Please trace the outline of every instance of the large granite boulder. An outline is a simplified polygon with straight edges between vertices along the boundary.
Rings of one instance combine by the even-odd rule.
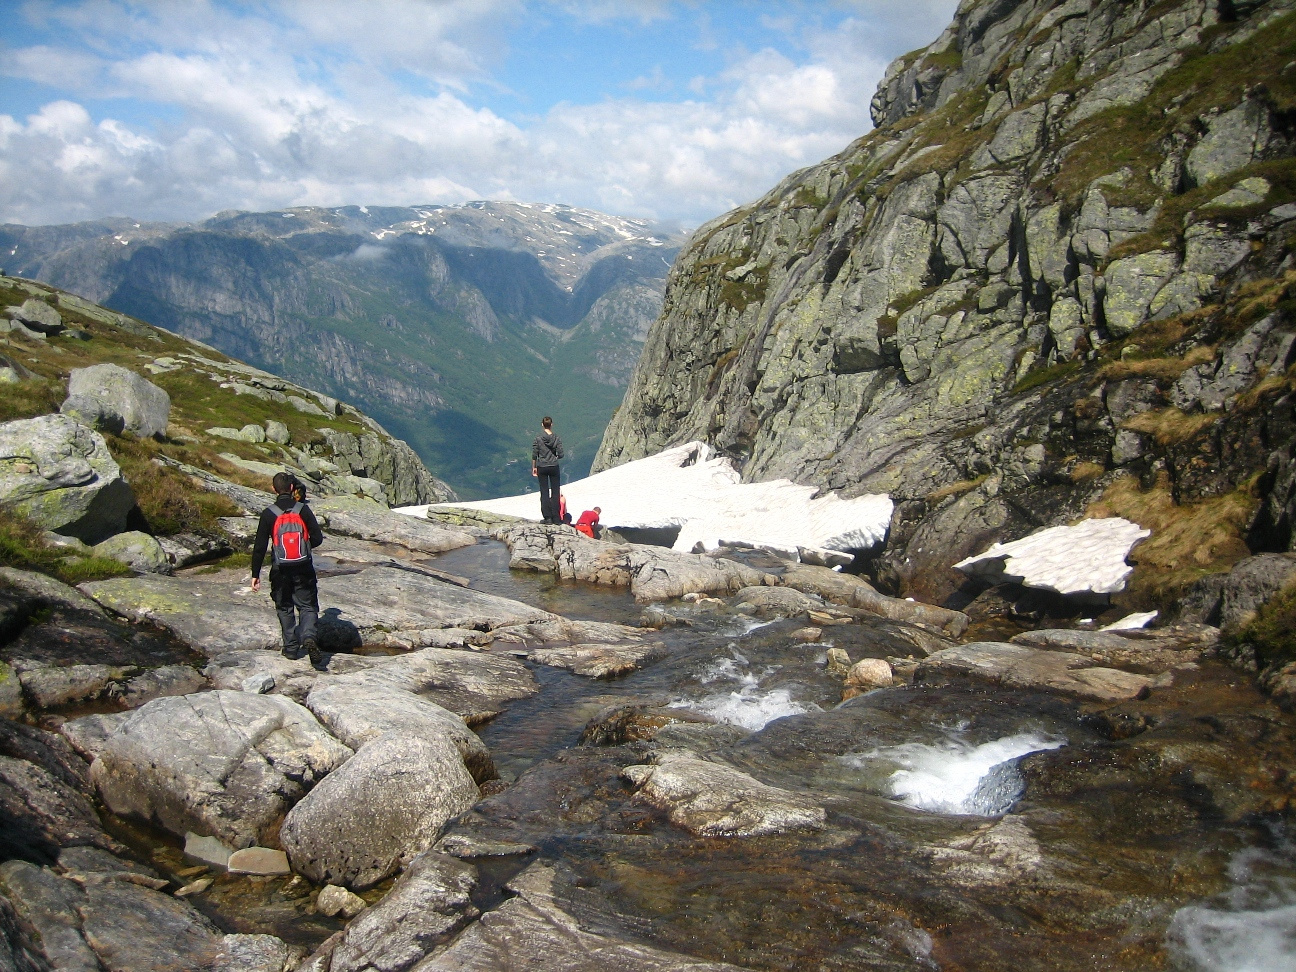
[[[561,578],[617,586],[628,586],[639,603],[664,600],[689,593],[734,592],[746,587],[777,584],[777,578],[733,561],[704,555],[681,553],[663,548],[637,544],[616,544],[590,539],[565,526],[548,526],[537,524],[520,524],[501,528],[494,534],[511,550],[510,568],[557,573]]]
[[[713,837],[744,837],[823,828],[826,817],[825,809],[803,795],[764,784],[739,770],[680,751],[662,753],[655,764],[628,766],[621,775],[639,789],[633,799],[665,811],[672,822],[695,835]]]
[[[479,783],[495,777],[495,771],[490,752],[477,734],[471,730],[460,716],[427,699],[395,686],[344,677],[323,680],[312,689],[304,704],[337,737],[355,751],[384,734],[396,734],[407,737],[447,739],[454,745],[472,776]]]
[[[13,320],[19,322],[31,331],[48,336],[54,336],[61,332],[65,326],[59,312],[52,304],[33,296],[24,301],[22,305],[7,308],[8,315]]]
[[[91,767],[91,777],[108,808],[117,814],[154,822],[180,836],[190,831],[217,838],[238,849],[269,840],[280,816],[320,779],[350,759],[352,751],[327,733],[306,708],[281,696],[217,691],[157,699],[136,710],[106,741]]]
[[[93,544],[125,530],[127,514],[135,503],[133,493],[110,454],[102,436],[67,416],[52,414],[0,424],[0,502],[49,530]]]
[[[126,431],[140,438],[162,436],[168,424],[171,406],[169,395],[161,388],[135,373],[115,364],[104,363],[71,371],[68,383],[68,396],[61,408],[62,413],[72,415],[87,425],[97,425],[116,433]]]
[[[329,775],[287,813],[278,837],[296,872],[317,883],[332,883],[359,889],[367,888],[396,872],[405,863],[430,848],[450,820],[472,807],[480,793],[453,742],[443,736],[412,736],[396,733],[379,737],[361,748],[344,766]]]
[[[393,512],[372,501],[346,496],[334,496],[312,502],[312,507],[321,521],[327,523],[327,531],[366,540],[396,544],[421,553],[433,554],[476,544],[476,537],[438,522]]]
[[[367,909],[350,923],[341,936],[329,940],[297,972],[403,972],[450,938],[479,912],[469,897],[476,885],[476,869],[448,855],[428,851],[415,858],[396,882],[390,892],[376,905]]]
[[[320,641],[325,648],[348,648],[396,640],[408,648],[434,643],[438,633],[448,628],[489,631],[502,626],[554,619],[554,615],[521,603],[459,587],[419,572],[377,565],[356,573],[319,579]],[[111,610],[130,619],[157,623],[209,658],[230,651],[278,648],[283,640],[267,589],[255,594],[245,587],[246,575],[221,573],[178,577],[148,576],[94,582],[81,585],[82,590]]]

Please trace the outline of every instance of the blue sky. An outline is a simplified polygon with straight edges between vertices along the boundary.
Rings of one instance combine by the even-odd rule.
[[[785,174],[836,152],[868,129],[868,102],[886,65],[895,56],[934,40],[954,12],[955,0],[822,0],[818,2],[674,2],[670,0],[252,0],[0,2],[0,221],[42,224],[115,216],[168,220],[195,220],[224,209],[274,209],[303,205],[454,203],[483,198],[562,203],[695,225],[763,193]]]

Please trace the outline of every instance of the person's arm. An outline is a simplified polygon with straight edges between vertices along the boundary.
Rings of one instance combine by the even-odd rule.
[[[259,522],[252,555],[251,571],[252,581],[251,586],[253,590],[258,590],[260,585],[260,573],[268,547],[274,520],[268,510],[262,512]]]
[[[303,520],[307,528],[309,541],[311,548],[316,548],[323,542],[324,536],[320,527],[317,519],[309,506],[304,505],[301,512]]]
[[[555,453],[558,459],[564,459],[564,452],[561,439],[554,435],[555,449]]]
[[[537,462],[539,451],[539,437],[533,439],[531,473],[533,477],[538,477]]]

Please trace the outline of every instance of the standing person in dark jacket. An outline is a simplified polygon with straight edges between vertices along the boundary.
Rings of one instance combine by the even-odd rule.
[[[282,652],[285,657],[296,660],[305,647],[313,666],[319,667],[321,657],[316,638],[316,625],[319,612],[316,575],[310,550],[323,543],[323,534],[311,509],[296,497],[304,494],[291,474],[280,472],[275,475],[272,482],[277,495],[275,503],[262,512],[254,545],[251,564],[252,590],[260,590],[260,572],[268,548],[272,554],[270,576],[271,594],[280,621],[284,645]]]
[[[559,505],[560,475],[559,462],[564,456],[562,444],[559,438],[552,432],[552,418],[546,415],[542,420],[542,433],[534,439],[532,449],[532,475],[538,478],[540,487],[540,496],[542,519],[546,524],[557,524],[561,522]]]

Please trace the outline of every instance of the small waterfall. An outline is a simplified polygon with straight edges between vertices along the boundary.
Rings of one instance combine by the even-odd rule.
[[[938,743],[907,743],[862,754],[848,754],[843,760],[858,767],[876,770],[879,765],[896,767],[885,782],[890,796],[911,807],[939,813],[993,816],[1007,812],[1022,793],[1024,782],[1017,767],[1020,758],[1031,753],[1065,746],[1065,740],[1035,732],[1023,732],[981,744],[974,744],[957,733]]]

